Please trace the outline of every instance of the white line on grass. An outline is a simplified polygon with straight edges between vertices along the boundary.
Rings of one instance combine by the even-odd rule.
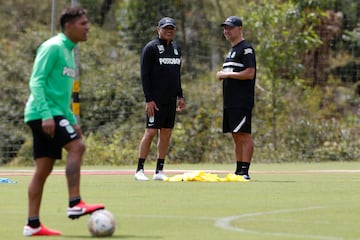
[[[161,215],[126,215],[122,217],[137,218],[153,218],[182,219],[194,219],[210,221],[215,221],[215,226],[224,230],[234,231],[239,232],[247,233],[257,235],[268,236],[287,237],[303,239],[329,240],[344,240],[340,237],[329,236],[313,235],[277,232],[267,232],[251,230],[235,227],[231,225],[231,222],[241,219],[247,220],[252,217],[262,216],[267,215],[274,215],[284,213],[296,212],[309,211],[317,209],[322,209],[327,207],[319,206],[313,206],[313,207],[290,209],[283,209],[271,211],[263,212],[246,213],[244,214],[233,216],[229,216],[220,218],[216,217],[194,216],[183,216]]]
[[[313,207],[293,209],[284,209],[265,212],[261,212],[247,213],[239,215],[220,218],[215,221],[215,226],[221,228],[225,230],[241,232],[258,235],[263,235],[283,237],[290,237],[303,239],[307,239],[330,240],[340,240],[344,238],[329,236],[312,235],[300,234],[296,234],[277,232],[265,232],[245,229],[232,226],[230,222],[241,219],[247,219],[253,217],[266,215],[270,215],[284,213],[294,212],[309,211],[311,210],[325,208],[320,206],[315,206]]]

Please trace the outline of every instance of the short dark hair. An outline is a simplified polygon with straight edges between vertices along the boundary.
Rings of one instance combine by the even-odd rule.
[[[65,27],[65,24],[72,21],[78,17],[80,17],[87,14],[87,10],[84,8],[80,6],[75,6],[77,7],[70,7],[63,10],[60,16],[60,26],[62,31],[64,31]]]

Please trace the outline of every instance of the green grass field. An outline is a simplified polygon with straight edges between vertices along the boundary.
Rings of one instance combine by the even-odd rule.
[[[360,217],[360,163],[334,163],[282,164],[253,164],[251,171],[252,181],[248,183],[244,182],[157,182],[153,181],[143,182],[135,182],[132,175],[82,175],[82,197],[89,203],[102,202],[116,216],[117,228],[112,239],[144,240],[149,239],[165,240],[202,239],[250,240],[315,239],[324,240],[351,239],[360,239],[359,221]],[[41,237],[41,239],[92,239],[87,229],[87,215],[77,220],[71,220],[66,217],[67,193],[65,178],[61,173],[49,177],[44,194],[41,212],[41,220],[46,226],[63,231],[62,237]],[[0,177],[7,177],[18,182],[14,184],[0,184],[1,203],[0,232],[1,239],[23,239],[22,230],[26,220],[27,210],[27,186],[32,176],[9,175],[7,171],[20,169],[0,168]],[[215,170],[226,170],[233,171],[233,165],[166,165],[166,169]],[[86,167],[82,169],[134,170],[134,166],[108,168],[104,167]],[[152,169],[153,166],[146,165],[146,170]]]

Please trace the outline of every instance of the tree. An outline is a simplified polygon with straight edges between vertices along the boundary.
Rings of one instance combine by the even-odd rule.
[[[156,31],[156,27],[161,17],[167,16],[171,17],[178,21],[181,16],[181,5],[182,1],[166,0],[155,0],[147,1],[137,0],[128,1],[128,5],[124,11],[126,11],[127,20],[126,22],[122,22],[120,26],[122,30],[126,32],[129,37],[130,48],[137,50],[136,51],[140,52],[142,48],[149,40],[153,38],[157,35]]]
[[[218,54],[217,49],[211,47],[212,41],[214,34],[218,34],[219,24],[213,25],[214,16],[208,12],[216,11],[215,6],[208,1],[204,0],[195,1],[185,0],[155,0],[147,1],[136,0],[129,1],[124,14],[127,16],[126,21],[122,22],[121,28],[126,34],[125,38],[130,38],[128,42],[130,48],[140,52],[144,45],[151,39],[157,36],[156,27],[158,22],[162,17],[167,16],[174,18],[177,22],[177,31],[175,39],[179,44],[183,52],[183,72],[193,72],[191,78],[195,78],[204,72],[214,69],[215,65],[213,57],[216,57],[215,61],[218,61]]]
[[[256,47],[257,58],[261,66],[262,80],[260,84],[269,90],[269,105],[267,110],[271,111],[272,140],[274,148],[277,149],[278,141],[278,128],[277,119],[283,108],[283,97],[287,89],[287,85],[296,80],[296,76],[303,70],[300,57],[303,51],[310,49],[320,43],[318,38],[311,25],[304,24],[310,21],[317,21],[312,17],[311,13],[301,12],[292,2],[276,1],[266,1],[256,4],[249,3],[253,13],[244,17],[245,27],[245,37],[250,39]]]
[[[116,5],[113,0],[80,0],[80,4],[87,9],[90,22],[92,22],[102,27],[107,23],[110,25],[114,25],[115,19],[112,15],[110,19],[108,16],[112,13],[112,9],[115,4],[116,7],[123,1],[117,1]]]

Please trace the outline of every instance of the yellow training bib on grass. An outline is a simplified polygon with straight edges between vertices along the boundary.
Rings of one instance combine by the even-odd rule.
[[[247,180],[242,177],[244,176],[236,175],[231,173],[227,174],[223,179],[216,174],[207,173],[202,171],[192,171],[194,172],[190,172],[173,176],[174,177],[169,177],[164,181],[174,182],[189,181],[210,182],[250,182],[250,180]]]

